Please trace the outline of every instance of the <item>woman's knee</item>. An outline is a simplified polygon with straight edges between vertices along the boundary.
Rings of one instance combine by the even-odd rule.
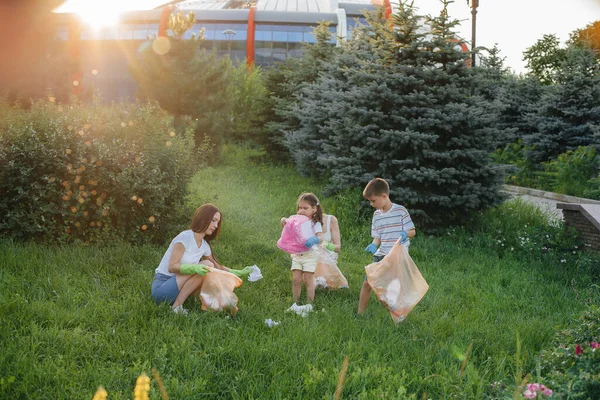
[[[208,260],[203,260],[199,263],[202,264],[203,264],[209,267],[214,268],[214,265],[212,261]]]

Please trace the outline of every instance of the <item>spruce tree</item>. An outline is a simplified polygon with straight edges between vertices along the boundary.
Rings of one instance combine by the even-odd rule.
[[[600,139],[600,64],[593,51],[589,48],[569,47],[566,51],[565,59],[560,65],[553,78],[556,83],[540,100],[539,112],[529,117],[529,124],[537,127],[537,131],[525,137],[525,142],[535,147],[527,154],[531,161],[536,162],[547,161],[569,150],[573,150],[580,146],[599,146]]]
[[[393,27],[376,16],[368,16],[369,26],[362,28],[324,70],[318,81],[303,90],[297,113],[301,127],[286,135],[286,144],[296,155],[297,169],[302,172],[322,174],[329,178],[329,190],[337,191],[352,187],[362,187],[373,177],[382,177],[390,183],[393,201],[406,205],[421,225],[437,226],[461,222],[469,212],[481,209],[500,200],[499,190],[503,179],[501,171],[490,164],[489,155],[493,137],[499,133],[492,125],[493,117],[488,113],[490,105],[482,99],[471,97],[472,75],[465,63],[464,53],[456,48],[456,36],[452,30],[459,22],[450,20],[446,12],[447,0],[439,17],[423,19],[407,1],[401,1],[393,20]]]
[[[503,99],[510,81],[515,77],[504,64],[505,58],[501,57],[499,48],[495,45],[492,49],[487,50],[487,56],[482,54],[480,65],[473,70],[474,74],[474,88],[473,92],[474,96],[483,98],[482,104],[489,104],[489,112],[494,115],[495,119],[493,123],[503,134],[494,136],[493,148],[502,148],[512,142],[517,132],[517,128],[503,121],[503,114],[508,110],[508,103],[504,102]]]
[[[338,50],[331,42],[333,37],[329,29],[330,22],[322,22],[314,29],[315,43],[303,46],[303,55],[298,58],[289,59],[284,63],[278,64],[265,74],[267,91],[271,94],[264,109],[273,111],[267,115],[267,120],[272,121],[267,125],[268,135],[262,143],[273,158],[281,160],[290,160],[290,155],[283,143],[285,133],[296,129],[299,125],[297,114],[298,102],[302,97],[301,93],[306,86],[316,81],[320,73]]]

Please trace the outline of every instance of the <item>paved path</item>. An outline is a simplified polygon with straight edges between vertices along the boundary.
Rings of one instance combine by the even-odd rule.
[[[511,192],[507,192],[511,198],[519,198],[526,202],[534,204],[548,216],[549,220],[554,221],[558,221],[563,220],[563,215],[562,210],[556,208],[556,204],[563,201],[555,200],[543,197],[534,196],[527,194],[522,194]]]
[[[557,208],[557,203],[588,204],[593,204],[600,205],[600,201],[559,194],[538,190],[508,185],[504,185],[504,191],[508,193],[513,198],[520,198],[524,201],[535,204],[540,209],[548,215],[550,221],[558,221],[563,220],[562,210]]]

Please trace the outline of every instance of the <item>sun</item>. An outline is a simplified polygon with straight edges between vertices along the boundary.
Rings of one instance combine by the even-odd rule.
[[[164,3],[164,1],[134,0],[105,0],[101,1],[89,0],[67,0],[60,6],[53,11],[57,13],[73,13],[78,15],[84,23],[95,29],[113,26],[118,23],[121,13],[125,11],[136,10],[141,10],[151,8],[159,3]]]

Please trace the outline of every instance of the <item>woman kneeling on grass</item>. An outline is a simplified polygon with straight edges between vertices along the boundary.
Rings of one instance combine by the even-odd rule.
[[[211,267],[230,272],[239,277],[247,276],[250,271],[246,269],[240,270],[229,269],[219,263],[212,254],[210,243],[220,232],[222,215],[218,208],[211,204],[204,204],[196,210],[189,229],[182,232],[173,239],[155,272],[155,276],[152,286],[152,298],[158,304],[165,302],[171,304],[174,312],[187,314],[187,310],[183,309],[183,304],[190,295],[195,295],[199,292],[205,276],[209,271],[206,267]]]

